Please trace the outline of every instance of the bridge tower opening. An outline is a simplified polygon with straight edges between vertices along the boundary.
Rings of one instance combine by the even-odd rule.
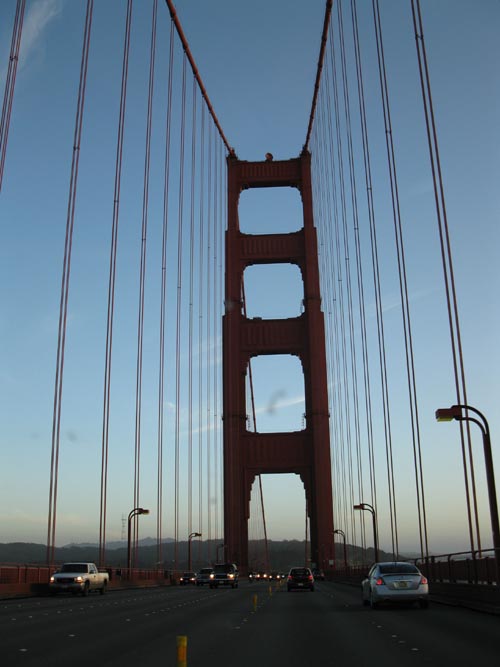
[[[225,312],[223,322],[224,538],[227,559],[237,563],[244,574],[248,568],[248,525],[252,484],[257,475],[268,473],[294,473],[299,475],[304,485],[310,529],[311,562],[326,570],[333,557],[333,515],[324,319],[321,307],[316,230],[313,221],[310,154],[305,151],[297,158],[280,161],[268,159],[262,162],[240,161],[233,155],[228,156],[228,224],[226,235]],[[305,413],[304,427],[300,430],[288,432],[257,433],[249,430],[247,418],[246,376],[251,358],[261,355],[277,355],[292,354],[299,358],[304,375]],[[256,264],[278,264],[294,264],[299,267],[304,287],[303,310],[299,316],[283,319],[246,318],[243,306],[243,275],[246,268]],[[267,187],[296,187],[299,191],[302,203],[303,227],[296,232],[280,234],[248,234],[240,232],[238,210],[240,194],[245,189]]]

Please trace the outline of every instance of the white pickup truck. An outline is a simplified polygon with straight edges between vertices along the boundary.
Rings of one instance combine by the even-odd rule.
[[[73,595],[79,593],[86,597],[92,590],[98,590],[102,596],[105,593],[109,582],[109,574],[106,572],[100,572],[94,563],[88,562],[73,562],[64,564],[50,577],[49,584],[49,591],[50,595],[54,595],[60,592],[71,592]]]

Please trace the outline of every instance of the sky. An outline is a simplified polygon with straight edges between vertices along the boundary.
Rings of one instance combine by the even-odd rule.
[[[0,203],[0,314],[0,541],[46,541],[57,332],[64,237],[85,8],[83,0],[27,0],[26,11]],[[491,431],[495,470],[499,472],[499,271],[500,83],[498,74],[500,5],[496,0],[421,0],[421,4],[453,255],[469,402],[487,416]],[[118,113],[126,2],[95,2],[76,211],[62,415],[57,544],[98,540],[98,525],[106,307]],[[380,0],[380,5],[408,266],[431,552],[444,553],[469,549],[458,424],[436,424],[434,410],[455,403],[440,256],[409,0]],[[206,89],[227,139],[241,160],[262,160],[268,151],[278,160],[299,156],[306,137],[325,10],[324,0],[257,0],[253,2],[178,0],[175,7]],[[132,507],[138,289],[149,48],[152,1],[134,2],[124,149],[111,408],[108,540],[123,537],[124,517]],[[382,295],[387,340],[388,370],[395,453],[401,550],[418,552],[404,359],[392,227],[371,2],[357,0],[381,255]],[[158,380],[158,265],[161,253],[162,176],[169,20],[164,2],[159,2],[154,104],[145,318],[142,431],[142,506],[156,506],[156,395]],[[300,430],[305,407],[299,360],[271,358],[253,365],[259,431]],[[297,268],[283,266],[245,272],[248,316],[293,317],[301,312],[301,283]],[[306,524],[303,487],[296,476],[275,475],[262,478],[269,539],[303,539]],[[165,406],[165,508],[173,504],[170,464],[176,456],[173,441],[179,437],[180,488],[186,488],[188,413],[184,379],[181,406],[175,392],[175,326],[168,331]],[[243,192],[240,203],[240,227],[250,233],[293,231],[300,227],[301,207],[297,192]],[[380,391],[373,381],[380,547],[390,549]],[[203,415],[203,448],[211,437],[211,536],[221,537],[220,427],[208,426]],[[487,548],[491,542],[481,438],[472,430],[482,542]],[[15,5],[14,0],[0,3],[0,91],[4,90]],[[211,382],[220,372],[220,325],[215,326],[212,341],[200,340],[204,361],[194,360],[206,380],[207,366],[213,364]],[[373,378],[377,377],[374,298],[367,267],[367,313]],[[362,255],[369,262],[366,204],[360,203]],[[189,533],[186,498],[181,494],[179,537]],[[155,516],[141,518],[141,534],[155,536]],[[169,322],[175,318],[175,281],[169,282]],[[172,511],[165,509],[164,537],[174,534]],[[359,150],[359,119],[353,111],[355,148]],[[346,31],[350,26],[349,3],[342,3]],[[338,515],[335,527],[351,530]],[[175,275],[175,247],[172,243],[171,267]],[[188,363],[183,349],[181,368],[185,372]],[[181,420],[177,437],[171,424]]]

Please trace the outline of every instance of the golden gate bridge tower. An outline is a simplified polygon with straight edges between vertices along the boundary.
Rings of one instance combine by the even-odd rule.
[[[333,519],[324,318],[321,308],[316,230],[313,220],[310,153],[304,150],[299,158],[275,161],[270,157],[261,163],[238,160],[233,153],[227,158],[228,176],[228,223],[226,235],[225,313],[223,321],[224,535],[227,559],[238,563],[244,573],[248,567],[248,525],[252,484],[257,475],[268,473],[292,473],[300,475],[305,491],[306,507],[310,528],[311,562],[326,569],[333,557]],[[306,417],[304,430],[288,432],[260,433],[247,430],[246,376],[253,356],[272,355],[297,355],[303,368]],[[249,319],[244,313],[243,274],[248,265],[276,263],[296,264],[302,273],[304,310],[299,317],[285,319]],[[241,232],[239,228],[238,207],[240,194],[245,188],[294,187],[300,191],[303,210],[303,228],[293,233],[252,235]]]

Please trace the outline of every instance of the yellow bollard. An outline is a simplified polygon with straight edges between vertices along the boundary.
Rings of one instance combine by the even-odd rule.
[[[187,636],[177,636],[177,667],[187,667]]]
[[[257,608],[257,603],[258,597],[255,593],[253,596],[253,608],[254,612],[255,612]]]

